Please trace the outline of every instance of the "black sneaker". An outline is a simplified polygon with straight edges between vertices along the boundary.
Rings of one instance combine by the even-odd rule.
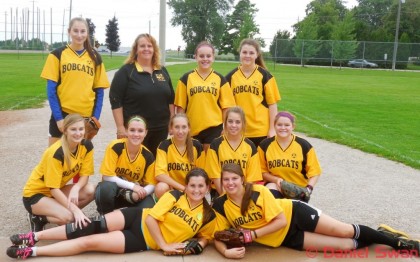
[[[417,255],[415,256],[420,256],[420,241],[418,240],[413,240],[409,239],[399,238],[398,248],[396,249],[401,250],[409,251],[411,255],[412,254]]]
[[[121,198],[128,202],[132,204],[136,204],[136,202],[133,198],[133,191],[128,189],[119,189],[118,194]]]
[[[410,236],[406,233],[405,232],[396,230],[389,226],[385,224],[380,224],[377,230],[378,231],[392,238],[395,238],[408,239],[409,237]]]
[[[11,236],[10,239],[14,246],[26,246],[31,247],[35,245],[37,241],[35,240],[35,236],[33,232],[28,232],[30,233],[22,234],[16,234]]]
[[[12,258],[22,259],[26,259],[27,257],[31,256],[33,252],[31,247],[19,246],[12,246],[7,249],[7,255]]]
[[[45,228],[45,226],[48,222],[44,220],[41,216],[35,215],[28,213],[28,219],[30,226],[30,231],[32,232],[36,232],[43,231]]]

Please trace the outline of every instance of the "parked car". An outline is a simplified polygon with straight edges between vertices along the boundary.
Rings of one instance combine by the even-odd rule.
[[[350,67],[367,68],[376,68],[379,66],[376,63],[370,62],[364,59],[354,59],[356,60],[351,60],[348,62],[348,66]]]

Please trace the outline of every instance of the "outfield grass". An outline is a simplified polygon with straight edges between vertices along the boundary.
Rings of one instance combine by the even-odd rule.
[[[420,141],[418,134],[420,127],[420,122],[417,115],[420,111],[420,88],[418,84],[418,73],[406,72],[358,69],[315,68],[315,67],[304,68],[296,66],[269,65],[269,69],[277,79],[282,98],[278,109],[292,111],[297,117],[297,131],[316,137],[347,145],[397,161],[404,163],[420,170]],[[17,60],[15,55],[0,54],[1,87],[0,110],[5,110],[38,107],[42,105],[46,99],[45,92],[45,82],[39,76],[46,57],[30,55],[21,57]],[[175,87],[178,79],[183,73],[194,68],[196,63],[168,66]],[[119,68],[125,58],[116,56],[112,57],[104,56],[103,59],[107,69]],[[238,64],[216,62],[213,67],[223,75]]]

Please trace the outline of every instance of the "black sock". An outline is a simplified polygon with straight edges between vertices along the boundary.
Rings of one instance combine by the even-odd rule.
[[[352,225],[355,231],[353,238],[357,240],[357,248],[362,248],[368,246],[372,244],[381,244],[393,247],[395,250],[398,246],[398,239],[390,237],[378,231],[366,226],[353,224],[354,225]]]

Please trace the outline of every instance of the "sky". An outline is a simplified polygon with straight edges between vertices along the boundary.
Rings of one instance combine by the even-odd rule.
[[[105,43],[105,30],[109,20],[115,15],[119,24],[119,34],[121,42],[121,47],[130,47],[138,34],[143,33],[151,33],[159,42],[159,22],[160,0],[123,0],[119,1],[103,0],[2,0],[0,10],[0,41],[6,38],[10,40],[11,24],[11,17],[15,22],[17,9],[19,24],[22,18],[22,11],[30,14],[29,23],[29,31],[32,32],[32,14],[35,13],[35,24],[37,24],[38,10],[40,14],[40,31],[43,32],[45,16],[46,32],[45,41],[49,42],[51,29],[50,22],[52,18],[53,41],[67,40],[67,32],[71,2],[71,17],[79,16],[90,18],[96,27],[95,35],[100,43]],[[259,10],[256,15],[255,20],[260,29],[260,37],[266,39],[266,43],[270,43],[272,39],[278,30],[287,30],[292,33],[292,25],[305,17],[305,7],[312,0],[251,0]],[[173,27],[170,22],[173,10],[167,6],[166,11],[166,49],[177,49],[178,46],[185,47],[185,43],[182,39],[180,27]],[[346,5],[349,9],[357,4],[357,0],[346,0]]]

